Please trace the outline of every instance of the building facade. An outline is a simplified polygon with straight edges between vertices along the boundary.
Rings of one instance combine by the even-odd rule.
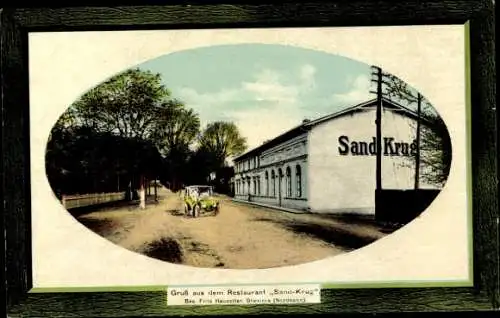
[[[254,202],[280,207],[291,208],[320,213],[347,213],[374,214],[375,204],[376,170],[376,99],[315,120],[305,121],[300,125],[234,159],[235,174],[234,179],[235,199]],[[382,117],[382,189],[413,189],[415,184],[415,156],[417,152],[416,133],[417,115],[410,110],[389,100],[383,100]],[[420,182],[420,188],[435,188],[440,186]],[[426,173],[428,168],[420,164],[420,173]]]

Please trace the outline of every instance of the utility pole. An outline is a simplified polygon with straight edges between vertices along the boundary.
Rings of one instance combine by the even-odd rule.
[[[421,110],[422,96],[419,92],[417,98],[417,118],[416,139],[416,148],[415,169],[415,189],[419,189],[419,184],[420,162],[420,139],[421,117]]]
[[[381,200],[379,195],[382,188],[382,121],[383,94],[382,90],[383,78],[384,75],[381,68],[376,66],[372,66],[372,74],[371,82],[375,82],[377,85],[376,91],[370,90],[370,93],[376,94],[376,117],[375,121],[376,127],[376,178],[375,201],[375,218],[377,219],[382,216],[378,216],[382,213],[380,206],[379,200]]]
[[[370,91],[370,93],[377,95],[377,109],[375,121],[376,130],[377,138],[376,136],[377,147],[377,151],[376,155],[377,161],[375,169],[376,186],[376,190],[382,190],[382,105],[383,99],[382,101],[383,94],[382,89],[382,85],[384,82],[383,77],[384,75],[381,68],[377,66],[372,66],[372,77],[371,81],[377,83],[377,91]]]
[[[376,79],[371,79],[377,83],[377,88],[376,93],[377,97],[376,112],[376,118],[375,122],[376,126],[376,141],[377,145],[376,158],[376,190],[382,189],[382,182],[381,178],[382,172],[382,135],[381,131],[382,111],[382,105],[383,99],[382,86],[383,78],[382,69],[378,67],[373,67],[376,72],[371,74],[376,76]]]

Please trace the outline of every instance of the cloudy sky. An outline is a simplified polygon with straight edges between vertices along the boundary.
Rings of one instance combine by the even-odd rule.
[[[222,120],[235,122],[243,135],[247,138],[249,150],[301,123],[304,118],[314,119],[375,97],[370,94],[370,66],[344,57],[306,49],[278,45],[248,44],[207,47],[172,53],[149,61],[137,66],[161,74],[164,83],[169,89],[174,97],[181,100],[198,113],[203,127],[209,122]]]

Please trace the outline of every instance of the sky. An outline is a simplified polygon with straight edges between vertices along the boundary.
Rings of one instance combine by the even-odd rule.
[[[300,124],[303,119],[314,119],[371,99],[376,97],[370,93],[370,65],[355,61],[345,57],[307,49],[281,45],[261,44],[237,44],[206,47],[170,53],[136,66],[142,69],[161,74],[162,81],[171,92],[173,97],[183,101],[187,107],[192,108],[199,114],[202,128],[208,123],[221,120],[234,122],[247,140],[248,150],[253,148]]]

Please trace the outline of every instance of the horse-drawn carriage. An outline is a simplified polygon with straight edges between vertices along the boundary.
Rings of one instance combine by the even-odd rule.
[[[184,212],[185,215],[194,217],[198,217],[204,214],[217,215],[220,209],[220,203],[218,199],[214,195],[212,186],[204,185],[192,185],[187,187],[183,190]]]

